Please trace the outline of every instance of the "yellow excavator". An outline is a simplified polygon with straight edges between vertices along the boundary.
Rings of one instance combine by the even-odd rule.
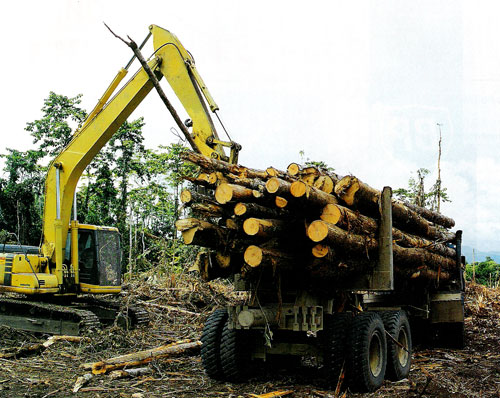
[[[45,182],[45,195],[42,244],[38,251],[23,245],[0,245],[0,291],[6,293],[0,296],[0,323],[27,330],[63,334],[79,334],[83,329],[96,326],[103,321],[113,319],[119,311],[118,307],[103,302],[93,297],[98,294],[119,294],[121,290],[121,254],[119,234],[117,228],[80,224],[77,219],[75,192],[80,177],[85,169],[123,123],[154,87],[164,102],[169,102],[157,82],[164,76],[182,104],[190,118],[183,123],[170,105],[169,110],[194,150],[206,156],[236,163],[240,146],[234,142],[220,140],[208,109],[217,115],[218,107],[197,71],[193,57],[183,46],[174,34],[156,25],[150,25],[148,35],[141,45],[135,48],[135,54],[125,68],[121,69],[85,121],[74,134],[72,140],[50,164]],[[135,57],[140,59],[141,67],[130,80],[115,92]],[[146,43],[152,35],[154,51],[149,60],[144,60],[140,51]],[[129,318],[139,323],[145,319],[140,309],[129,308]]]

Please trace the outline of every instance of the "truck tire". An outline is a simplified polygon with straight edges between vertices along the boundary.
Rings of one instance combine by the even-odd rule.
[[[209,377],[217,380],[221,380],[223,375],[221,364],[220,351],[220,347],[223,327],[228,317],[227,310],[225,309],[218,309],[210,315],[205,324],[202,332],[201,339],[202,344],[201,349],[201,358],[203,367],[206,373]]]
[[[245,371],[247,370],[250,357],[248,354],[248,345],[245,344],[243,331],[235,329],[228,329],[229,320],[226,320],[222,332],[220,347],[221,366],[224,380],[236,382],[243,380],[246,376]]]
[[[337,386],[343,367],[345,370],[345,365],[348,342],[348,332],[350,329],[353,317],[352,313],[346,313],[335,313],[331,315],[325,316],[324,323],[324,365],[325,377],[328,385],[334,388]]]
[[[387,359],[386,378],[393,381],[397,381],[406,378],[410,371],[412,348],[412,340],[409,322],[405,311],[385,311],[380,314],[383,321],[386,332],[396,341],[407,349],[405,350],[391,339],[387,339]]]
[[[387,362],[387,346],[383,321],[377,313],[373,312],[362,312],[354,317],[351,325],[350,342],[348,350],[348,365],[346,375],[348,376],[350,388],[354,391],[361,392],[373,392],[383,384]]]

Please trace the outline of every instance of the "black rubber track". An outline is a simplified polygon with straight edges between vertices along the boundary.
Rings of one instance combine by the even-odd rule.
[[[387,361],[387,353],[385,333],[383,322],[379,315],[374,312],[362,312],[354,317],[351,326],[349,353],[347,357],[347,365],[346,376],[348,379],[351,390],[358,392],[372,392],[378,389],[383,383]],[[370,352],[370,344],[376,334],[382,344],[382,369],[378,375],[374,376],[370,368],[369,354]]]
[[[380,313],[386,332],[388,333],[397,341],[401,330],[405,330],[407,338],[407,348],[409,352],[409,356],[406,364],[401,364],[398,354],[401,348],[390,339],[387,339],[387,359],[386,378],[395,381],[401,380],[407,377],[410,371],[412,348],[412,342],[409,322],[405,311],[385,311]]]
[[[216,309],[208,318],[203,329],[201,339],[202,344],[201,349],[201,354],[202,364],[207,375],[212,378],[220,381],[223,377],[220,354],[220,347],[223,327],[228,317],[227,310],[225,309]]]
[[[324,325],[324,371],[327,385],[336,389],[343,366],[345,370],[345,363],[348,345],[348,337],[350,330],[353,317],[353,313],[336,313],[334,314],[325,316]]]

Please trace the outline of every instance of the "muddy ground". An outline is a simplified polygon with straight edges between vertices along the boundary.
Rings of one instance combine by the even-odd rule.
[[[60,341],[37,353],[17,358],[0,357],[0,397],[28,397],[32,398],[67,397],[248,397],[278,390],[292,390],[291,398],[308,397],[335,397],[334,392],[326,389],[322,385],[317,368],[310,365],[286,369],[276,365],[260,368],[249,382],[240,384],[220,383],[210,380],[203,372],[199,355],[159,360],[148,365],[148,374],[128,379],[113,379],[108,375],[95,376],[76,393],[72,392],[77,378],[90,372],[81,368],[81,364],[158,346],[185,339],[199,339],[203,323],[214,307],[234,298],[230,287],[223,283],[204,284],[189,276],[171,275],[167,277],[136,281],[126,286],[126,293],[122,298],[124,303],[137,302],[145,304],[151,316],[151,323],[146,327],[127,332],[117,327],[109,327],[89,334],[88,338],[78,343]],[[466,346],[464,350],[415,348],[410,378],[395,383],[385,382],[381,390],[371,394],[354,394],[345,390],[346,397],[500,397],[500,291],[488,289],[475,285],[468,285],[466,305]],[[0,351],[6,353],[13,349],[46,341],[48,336],[16,331],[6,327],[0,327]]]

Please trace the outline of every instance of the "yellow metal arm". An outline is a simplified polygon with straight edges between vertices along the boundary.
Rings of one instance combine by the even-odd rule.
[[[56,274],[59,284],[63,284],[63,251],[69,227],[74,193],[79,179],[84,170],[102,148],[151,90],[153,86],[145,70],[141,68],[112,99],[108,100],[127,71],[122,69],[115,78],[83,125],[74,135],[70,143],[50,164],[45,183],[45,204],[44,208],[42,253],[49,258],[51,263],[56,265]],[[224,142],[219,139],[207,109],[206,101],[213,112],[218,109],[196,69],[192,58],[173,33],[151,24],[150,29],[153,36],[154,58],[147,63],[159,80],[164,75],[192,120],[192,139],[197,151],[209,157],[216,157],[236,163],[240,146],[233,142]],[[229,147],[231,151],[230,158],[225,154],[224,147]]]

